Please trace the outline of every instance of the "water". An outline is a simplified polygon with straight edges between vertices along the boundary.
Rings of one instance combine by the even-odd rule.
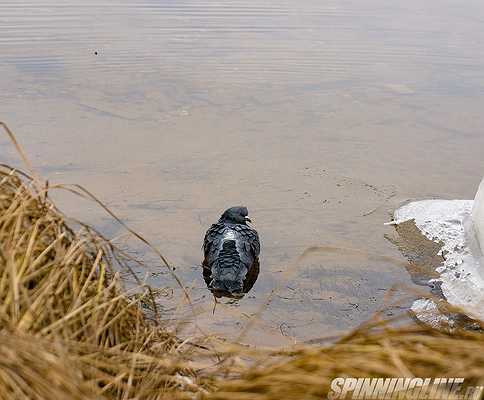
[[[236,338],[253,314],[261,315],[244,340],[270,345],[337,334],[357,325],[384,304],[386,291],[395,284],[412,284],[402,265],[374,254],[403,259],[383,235],[392,231],[383,224],[398,205],[409,198],[470,198],[482,176],[484,73],[484,4],[479,1],[436,0],[424,1],[252,1],[77,1],[15,0],[0,3],[0,116],[17,134],[37,169],[52,182],[76,182],[85,185],[129,224],[152,241],[177,268],[177,272],[191,291],[198,315],[196,321],[200,329]],[[219,305],[214,314],[199,268],[203,233],[226,207],[246,204],[262,239],[261,275],[251,294],[238,305]],[[95,206],[64,195],[59,197],[63,209],[114,236],[123,232]],[[364,251],[314,252],[295,267],[294,260],[310,246],[333,246]],[[147,277],[156,285],[177,287],[165,273]],[[16,162],[14,151],[1,139],[2,160]],[[278,288],[265,312],[260,313],[273,288]],[[188,312],[165,309],[167,319]]]

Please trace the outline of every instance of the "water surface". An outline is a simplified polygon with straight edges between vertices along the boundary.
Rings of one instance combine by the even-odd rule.
[[[479,1],[435,0],[426,1],[346,0],[341,1],[289,0],[255,1],[67,0],[60,2],[41,0],[7,0],[0,3],[0,118],[12,127],[38,170],[53,182],[80,182],[99,196],[110,208],[161,249],[191,292],[198,314],[196,321],[201,330],[237,337],[252,315],[260,315],[245,340],[269,345],[336,334],[357,325],[382,306],[389,287],[412,284],[402,265],[375,255],[404,259],[383,237],[391,229],[382,225],[401,202],[415,197],[471,198],[482,175],[484,80],[484,3]],[[219,306],[212,316],[212,299],[208,296],[200,271],[202,234],[225,208],[240,204],[247,205],[262,239],[261,275],[252,292],[240,304]],[[59,200],[66,211],[94,224],[107,234],[118,235],[123,231],[93,205],[64,195]],[[153,264],[148,280],[155,285],[177,287],[157,263],[145,255]],[[296,265],[293,261],[310,246],[330,246],[364,251],[315,251]],[[166,319],[188,314],[186,308],[173,309],[175,301],[163,300]],[[14,163],[15,154],[4,139],[0,143],[1,158]],[[270,305],[260,313],[270,296]]]

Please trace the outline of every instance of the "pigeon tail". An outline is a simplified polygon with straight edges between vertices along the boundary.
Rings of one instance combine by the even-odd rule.
[[[226,240],[224,242],[218,258],[212,270],[212,280],[210,284],[210,289],[214,292],[227,293],[234,294],[243,292],[244,280],[247,273],[247,268],[240,259],[235,240]]]

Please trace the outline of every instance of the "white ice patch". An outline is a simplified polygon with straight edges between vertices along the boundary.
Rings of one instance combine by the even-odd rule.
[[[477,237],[480,244],[480,254],[484,253],[484,178],[480,185],[476,196],[472,213],[473,226]]]
[[[416,225],[427,238],[436,242],[442,242],[443,246],[441,252],[445,260],[437,270],[440,275],[442,292],[449,303],[462,308],[471,316],[484,319],[484,267],[481,249],[484,243],[484,186],[482,182],[475,200],[426,200],[409,203],[394,212],[395,224],[414,219]],[[423,304],[414,304],[414,308],[417,308]]]
[[[437,306],[433,300],[429,299],[418,299],[412,305],[411,309],[418,317],[421,321],[435,328],[447,326],[451,323],[448,317],[441,314]]]

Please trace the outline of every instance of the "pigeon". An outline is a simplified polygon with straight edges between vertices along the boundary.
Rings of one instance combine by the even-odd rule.
[[[203,275],[208,287],[215,297],[223,297],[240,298],[252,288],[259,274],[259,263],[260,243],[257,231],[246,224],[250,221],[247,208],[242,206],[236,206],[228,209],[223,213],[218,221],[209,228],[205,235],[203,247],[204,252],[203,269]]]

